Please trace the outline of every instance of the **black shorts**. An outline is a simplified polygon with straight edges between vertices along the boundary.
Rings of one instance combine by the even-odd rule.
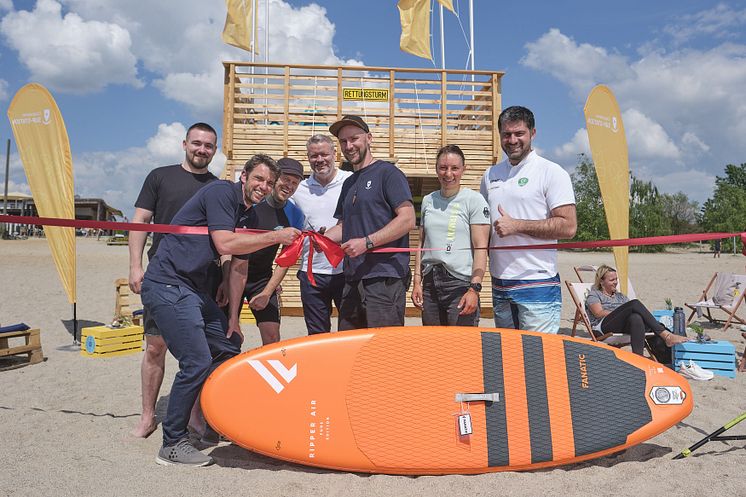
[[[154,336],[161,336],[161,333],[156,324],[151,314],[146,306],[143,307],[142,321],[145,335]]]
[[[270,298],[267,305],[264,309],[260,310],[251,309],[257,323],[270,322],[280,323],[280,307],[277,292],[274,292]],[[269,282],[270,276],[253,281],[248,281],[244,291],[244,297],[250,302],[252,298],[262,292]],[[244,305],[242,301],[242,306]]]

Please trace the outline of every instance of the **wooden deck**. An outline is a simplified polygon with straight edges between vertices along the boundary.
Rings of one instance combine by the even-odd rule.
[[[373,138],[372,150],[374,157],[394,162],[408,177],[418,215],[422,196],[439,188],[435,173],[435,157],[440,146],[456,143],[465,152],[467,166],[462,185],[477,190],[485,168],[499,161],[501,152],[496,120],[501,110],[501,72],[485,71],[435,70],[381,67],[290,65],[236,62],[224,62],[225,75],[224,86],[223,152],[227,158],[223,178],[236,180],[244,164],[253,154],[264,153],[276,158],[292,157],[307,165],[305,142],[314,134],[329,134],[328,126],[348,113],[362,116],[370,127]],[[283,312],[287,315],[299,315],[301,310],[298,281],[294,276],[298,268],[291,268],[283,284]],[[482,304],[485,311],[491,308],[489,277],[484,282]],[[417,232],[409,234],[412,247],[418,244]],[[337,161],[340,165],[343,159],[338,150]],[[413,307],[407,314],[418,314]]]

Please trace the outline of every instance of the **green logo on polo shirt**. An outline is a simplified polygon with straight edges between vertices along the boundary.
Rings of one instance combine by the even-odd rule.
[[[525,186],[528,182],[529,181],[528,178],[524,177],[523,177],[518,180],[518,185],[521,187]]]

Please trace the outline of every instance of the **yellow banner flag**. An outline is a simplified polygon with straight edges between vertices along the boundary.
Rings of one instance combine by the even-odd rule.
[[[441,5],[449,10],[454,13],[455,13],[455,11],[453,5],[452,0],[438,0],[438,1]]]
[[[7,114],[12,127],[16,143],[38,213],[42,217],[52,217],[66,219],[75,219],[72,159],[67,132],[60,112],[51,94],[41,85],[33,83],[24,86],[16,94],[10,104]],[[76,303],[76,257],[74,228],[46,226],[44,230],[54,260],[64,288],[71,304]]]
[[[629,174],[628,149],[620,109],[612,91],[606,85],[597,85],[590,93],[584,108],[585,117],[590,146],[604,206],[611,239],[624,239],[629,237]],[[627,294],[628,270],[628,247],[614,247],[613,251],[622,292]]]
[[[432,55],[430,47],[430,0],[399,0],[397,6],[399,10],[402,30],[400,41],[400,48],[401,50],[426,59],[432,60]]]
[[[259,37],[252,35],[252,26],[254,31],[254,35],[257,33],[258,9],[253,9],[253,0],[226,0],[227,13],[224,28],[222,35],[222,40],[226,43],[251,52],[252,50],[252,43]],[[258,55],[258,46],[254,46],[253,52]]]

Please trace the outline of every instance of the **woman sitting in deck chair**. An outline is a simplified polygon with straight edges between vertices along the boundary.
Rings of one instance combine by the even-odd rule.
[[[662,342],[667,349],[678,343],[689,341],[686,337],[680,336],[673,333],[655,319],[638,299],[630,300],[623,294],[617,290],[618,277],[615,269],[606,265],[601,265],[596,272],[594,284],[590,291],[586,300],[586,307],[590,321],[594,331],[598,336],[613,332],[622,333],[630,335],[631,347],[635,354],[642,355],[645,346],[646,332],[653,332],[655,336],[652,341]],[[652,348],[656,353],[656,357],[661,360],[655,343],[651,343]],[[665,351],[670,357],[670,350]]]

